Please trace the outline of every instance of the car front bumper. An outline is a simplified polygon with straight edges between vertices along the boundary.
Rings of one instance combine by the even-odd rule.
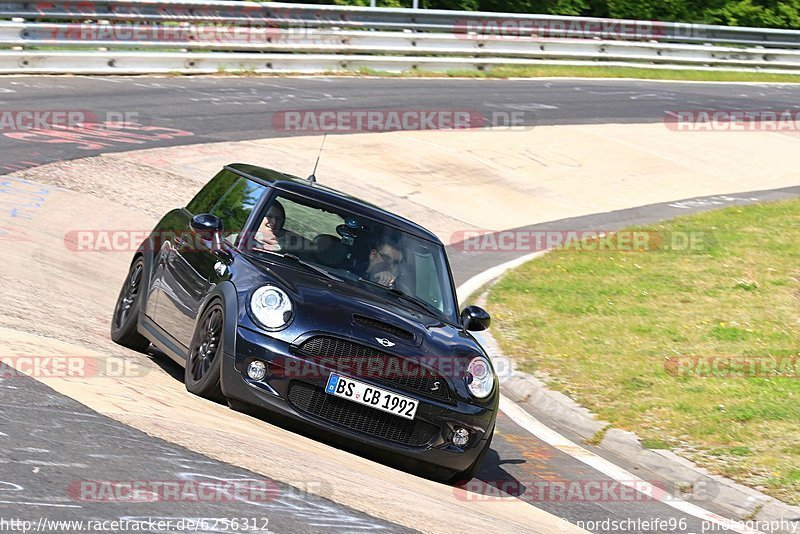
[[[341,370],[321,368],[294,353],[286,342],[241,327],[237,329],[236,354],[224,354],[222,370],[222,390],[227,397],[279,415],[338,438],[347,445],[390,462],[412,468],[432,466],[454,472],[466,470],[473,464],[485,445],[493,429],[496,416],[495,410],[457,400],[452,403],[437,401],[394,388],[387,382],[354,377],[420,401],[413,422],[351,401],[327,395],[324,390],[329,374]],[[245,369],[253,358],[269,364],[267,376],[257,383],[246,376]],[[455,427],[466,428],[470,434],[469,442],[463,448],[453,445],[451,439]],[[312,372],[287,372],[287,369],[301,369]]]

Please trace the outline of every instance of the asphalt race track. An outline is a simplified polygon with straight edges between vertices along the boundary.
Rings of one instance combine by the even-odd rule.
[[[0,385],[0,393],[3,449],[0,508],[3,518],[18,518],[38,524],[41,516],[64,521],[75,520],[112,521],[126,518],[132,521],[150,519],[168,521],[207,519],[205,531],[228,531],[214,520],[231,517],[250,518],[268,517],[268,529],[279,532],[316,532],[342,529],[356,531],[407,532],[405,528],[385,522],[323,499],[301,494],[289,486],[279,484],[237,467],[209,460],[201,455],[151,437],[95,413],[69,398],[58,394],[33,379],[16,378]],[[179,480],[201,483],[228,481],[243,488],[262,484],[274,497],[245,502],[141,502],[122,506],[101,502],[78,502],[74,497],[80,492],[79,483],[98,480],[139,480],[158,481]],[[52,527],[46,531],[56,532],[67,529]]]
[[[46,163],[143,148],[310,134],[277,128],[271,114],[284,110],[375,109],[391,106],[398,109],[461,109],[477,111],[487,117],[519,112],[524,126],[661,122],[669,111],[692,109],[800,109],[800,86],[552,80],[533,81],[318,78],[170,78],[0,77],[0,110],[77,110],[101,117],[130,110],[128,118],[145,127],[133,135],[91,139],[73,135],[46,135],[3,128],[0,138],[0,172],[10,173]],[[369,515],[342,504],[294,489],[288,480],[269,480],[279,496],[266,502],[229,502],[213,506],[188,502],[117,505],[101,502],[76,502],[65,489],[79,480],[266,480],[261,476],[239,466],[211,459],[183,447],[155,438],[97,413],[33,379],[0,379],[0,517],[78,519],[161,518],[178,519],[268,516],[270,530],[278,532],[312,532],[374,530],[406,532],[407,527]],[[492,449],[478,477],[490,485],[514,488],[549,481],[608,481],[606,476],[537,438],[501,413]],[[596,527],[592,531],[702,532],[702,521],[661,502],[648,500],[557,501],[521,496],[524,502],[572,522],[617,520],[627,527]],[[632,224],[644,224],[717,206],[696,198],[684,206],[666,203],[557,221],[527,228],[613,229]],[[515,254],[465,255],[450,249],[457,284],[493,266],[514,259]],[[644,480],[657,481],[659,476],[601,449],[581,444]],[[743,194],[742,203],[799,196],[800,187]],[[156,354],[154,359],[181,389],[180,369]],[[700,494],[694,504],[724,516],[725,512],[707,503]],[[206,532],[234,532],[232,528],[216,524]],[[581,442],[564,429],[557,429],[566,437]],[[164,134],[162,139],[147,138],[155,131]],[[409,504],[408,514],[413,518],[415,504]],[[408,476],[398,472],[398,485]],[[534,414],[546,424],[546,414]],[[430,530],[426,524],[414,528]]]
[[[147,141],[146,147],[229,141],[314,133],[287,131],[273,126],[272,113],[285,110],[408,109],[425,110],[456,109],[479,113],[498,124],[515,112],[522,123],[514,126],[662,122],[667,111],[702,109],[737,110],[764,109],[798,109],[798,86],[622,81],[558,80],[532,81],[417,79],[293,78],[233,78],[47,77],[7,77],[0,80],[0,107],[11,110],[67,110],[82,111],[99,119],[124,120],[125,116],[144,125],[174,129],[176,134],[168,139]],[[8,138],[11,131],[4,125],[4,136],[0,137],[1,168],[7,172],[43,163],[139,148],[141,141],[93,140],[95,145],[64,136],[60,137],[24,136],[19,139]]]

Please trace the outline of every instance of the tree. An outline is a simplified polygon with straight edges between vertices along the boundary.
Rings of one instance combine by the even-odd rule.
[[[480,11],[603,17],[674,22],[701,23],[742,26],[800,29],[800,0],[420,0],[420,8],[473,11]],[[412,0],[378,0],[378,7],[412,7]],[[333,0],[334,4],[368,6],[370,0]],[[302,0],[306,3],[328,4],[331,0]]]

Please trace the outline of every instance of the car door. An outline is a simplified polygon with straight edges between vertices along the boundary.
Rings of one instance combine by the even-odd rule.
[[[196,319],[200,311],[200,307],[223,273],[231,272],[232,266],[222,266],[236,255],[224,258],[214,250],[210,236],[192,231],[190,225],[192,217],[201,213],[210,213],[221,219],[226,237],[223,241],[223,248],[233,249],[232,238],[241,232],[251,212],[268,188],[225,169],[211,181],[208,195],[189,204],[176,219],[175,237],[170,246],[162,247],[160,288],[162,293],[158,300],[156,322],[184,347],[188,348],[192,338]],[[212,207],[208,210],[209,196],[217,198]]]
[[[175,278],[176,274],[187,269],[185,254],[187,250],[179,243],[184,235],[191,236],[190,223],[193,216],[202,213],[210,213],[216,204],[240,178],[237,174],[224,168],[201,189],[185,208],[176,209],[167,214],[159,226],[158,233],[160,237],[158,252],[155,259],[147,314],[174,340],[185,337],[179,332],[181,321],[177,316],[188,312],[191,306],[182,284]]]

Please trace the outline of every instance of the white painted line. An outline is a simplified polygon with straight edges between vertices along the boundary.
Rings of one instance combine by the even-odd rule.
[[[31,506],[43,506],[47,507],[68,508],[82,508],[81,506],[77,505],[58,504],[52,503],[33,502],[19,501],[10,501],[0,500],[0,504],[13,504]]]
[[[474,276],[458,287],[456,290],[459,303],[463,303],[469,296],[485,285],[509,270],[517,267],[537,257],[544,255],[548,251],[544,250],[531,253],[521,257],[491,268]]]
[[[536,251],[491,268],[470,278],[456,289],[459,304],[462,305],[467,298],[483,286],[501,276],[506,272],[520,266],[529,261],[542,256],[547,253],[551,249]],[[604,237],[607,232],[597,232],[598,237]]]
[[[500,409],[504,413],[518,425],[549,445],[574,458],[614,480],[674,509],[705,521],[711,522],[741,534],[760,534],[759,531],[748,528],[738,523],[708,511],[698,506],[673,496],[632,474],[626,470],[574,443],[540,422],[518,405],[501,395],[500,400]]]
[[[85,468],[89,467],[85,464],[79,463],[65,463],[44,461],[30,460],[15,460],[1,459],[0,463],[4,464],[9,463],[15,463],[27,465],[41,466],[52,467],[70,467]]]
[[[23,487],[15,483],[11,482],[4,481],[0,481],[0,491],[23,491],[24,489]]]

